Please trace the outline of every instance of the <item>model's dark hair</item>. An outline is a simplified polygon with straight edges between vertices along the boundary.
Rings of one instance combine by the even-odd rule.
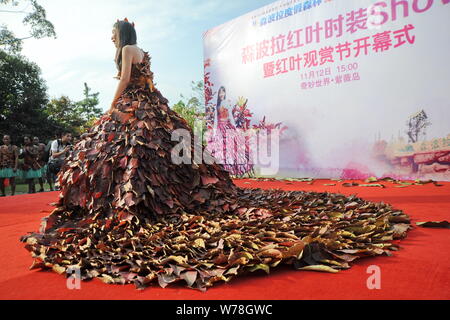
[[[119,38],[119,45],[116,52],[115,61],[117,69],[121,72],[122,62],[122,50],[124,46],[129,45],[133,45],[137,44],[137,37],[135,29],[133,25],[129,22],[122,20],[114,23],[113,27],[116,31]]]
[[[221,86],[219,89],[217,98],[216,111],[217,115],[217,119],[219,119],[219,107],[220,107],[223,100],[220,100],[220,92],[223,90],[225,94],[224,101],[226,98],[226,90],[224,86]]]

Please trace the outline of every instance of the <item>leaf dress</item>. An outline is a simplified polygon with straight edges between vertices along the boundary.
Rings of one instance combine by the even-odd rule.
[[[132,66],[130,83],[119,99],[112,115],[104,116],[89,130],[86,137],[75,145],[71,154],[66,160],[58,176],[61,192],[54,211],[43,220],[40,231],[27,234],[21,238],[34,259],[31,268],[51,269],[64,275],[68,268],[79,268],[82,280],[98,278],[106,283],[124,284],[133,283],[140,289],[156,283],[163,287],[175,282],[181,282],[192,288],[203,290],[218,282],[227,282],[234,277],[251,272],[266,272],[280,264],[292,265],[295,269],[334,272],[349,268],[352,261],[363,256],[388,255],[398,248],[390,240],[403,238],[409,228],[409,217],[385,204],[368,202],[362,199],[337,194],[238,188],[220,164],[173,164],[170,150],[180,142],[171,140],[172,132],[177,129],[191,130],[186,121],[168,107],[168,101],[153,84],[153,74],[150,69],[150,55],[145,51],[144,61]]]

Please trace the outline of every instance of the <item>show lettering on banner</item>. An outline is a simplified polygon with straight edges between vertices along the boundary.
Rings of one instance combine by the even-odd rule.
[[[380,178],[450,180],[450,71],[448,65],[450,46],[450,0],[281,0],[206,31],[203,36],[205,67],[205,97],[208,128],[217,135],[234,130],[241,132],[278,130],[280,143],[274,151],[279,152],[277,171],[269,175],[280,177],[362,179],[374,176]],[[237,175],[258,172],[260,163],[244,164],[250,158],[247,153],[233,158],[242,160],[238,167],[225,165],[226,169]],[[209,139],[209,145],[214,146],[224,139]]]

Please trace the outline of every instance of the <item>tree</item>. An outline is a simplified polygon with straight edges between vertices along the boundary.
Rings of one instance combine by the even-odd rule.
[[[196,81],[198,82],[191,81],[191,86],[192,92],[191,96],[188,101],[186,105],[194,107],[200,112],[204,112],[205,103],[204,90],[204,85],[203,81]]]
[[[195,121],[203,120],[205,115],[204,110],[203,81],[193,82],[192,80],[191,85],[192,92],[190,98],[186,99],[182,94],[180,95],[181,99],[179,102],[172,106],[172,109],[176,112],[187,121],[193,129]]]
[[[93,124],[102,113],[102,109],[96,107],[99,103],[98,97],[99,93],[91,93],[91,90],[85,82],[84,85],[84,99],[77,102],[72,101],[69,97],[63,95],[59,98],[52,98],[45,108],[45,112],[49,119],[59,124],[65,131],[69,131],[76,135],[81,134]]]
[[[62,131],[69,131],[74,134],[77,133],[77,129],[81,127],[84,121],[81,117],[76,111],[76,103],[71,100],[68,96],[63,96],[56,98],[52,98],[46,106],[45,109],[45,113],[50,120],[58,124]]]
[[[91,93],[91,88],[88,87],[87,83],[84,83],[84,99],[76,103],[77,112],[83,121],[82,125],[78,130],[80,133],[91,127],[98,117],[102,116],[103,110],[97,107],[99,103],[98,95],[99,97],[99,92]]]
[[[10,134],[15,144],[22,141],[21,137],[26,134],[37,135],[43,139],[52,137],[55,131],[58,130],[58,125],[46,116],[44,110],[48,100],[46,92],[46,85],[44,81],[41,77],[41,70],[36,64],[28,61],[25,57],[18,55],[12,55],[0,50],[0,134]]]
[[[408,128],[406,133],[407,133],[409,140],[410,143],[415,143],[419,141],[420,134],[421,135],[425,136],[426,132],[426,128],[432,124],[428,121],[428,117],[424,110],[421,110],[410,117],[407,122],[407,126]]]
[[[44,8],[38,4],[36,0],[23,0],[19,1],[15,0],[0,0],[0,5],[11,5],[16,8],[21,3],[28,3],[27,7],[23,10],[9,10],[1,9],[0,13],[5,14],[26,14],[22,21],[24,25],[30,25],[30,35],[22,38],[16,37],[12,31],[4,24],[0,26],[0,48],[10,53],[19,53],[22,48],[23,40],[31,38],[40,39],[46,37],[52,37],[56,38],[56,34],[52,23],[46,19],[46,12]],[[31,11],[25,11],[31,4]]]
[[[54,134],[59,134],[63,131],[69,131],[76,135],[85,131],[102,114],[102,110],[96,106],[99,104],[98,93],[92,93],[88,85],[84,82],[84,98],[80,101],[72,101],[67,95],[49,100],[46,92],[47,88],[44,81],[41,77],[41,70],[36,64],[28,61],[25,57],[18,55],[12,55],[0,50],[0,134],[9,134],[15,143],[21,143],[23,135],[36,135],[43,141],[54,138]]]

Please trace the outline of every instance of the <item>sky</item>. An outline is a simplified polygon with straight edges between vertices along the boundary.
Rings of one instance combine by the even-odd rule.
[[[126,18],[135,22],[139,46],[149,53],[152,58],[152,69],[156,86],[172,105],[180,100],[180,93],[189,98],[191,94],[191,81],[203,80],[203,49],[202,36],[205,31],[252,11],[274,2],[274,0],[141,0],[79,0],[75,1],[59,0],[38,0],[39,4],[45,8],[48,20],[54,24],[57,38],[29,39],[24,41],[22,54],[40,66],[43,78],[47,85],[49,98],[56,98],[65,95],[74,100],[82,100],[85,81],[94,92],[99,92],[100,106],[105,111],[109,108],[118,83],[113,77],[117,72],[114,62],[115,48],[111,40],[112,25],[118,19]],[[21,23],[25,14],[0,12],[0,21],[8,26],[16,36],[21,38],[29,35],[29,29]],[[29,11],[28,0],[18,0],[19,4],[15,9]]]

